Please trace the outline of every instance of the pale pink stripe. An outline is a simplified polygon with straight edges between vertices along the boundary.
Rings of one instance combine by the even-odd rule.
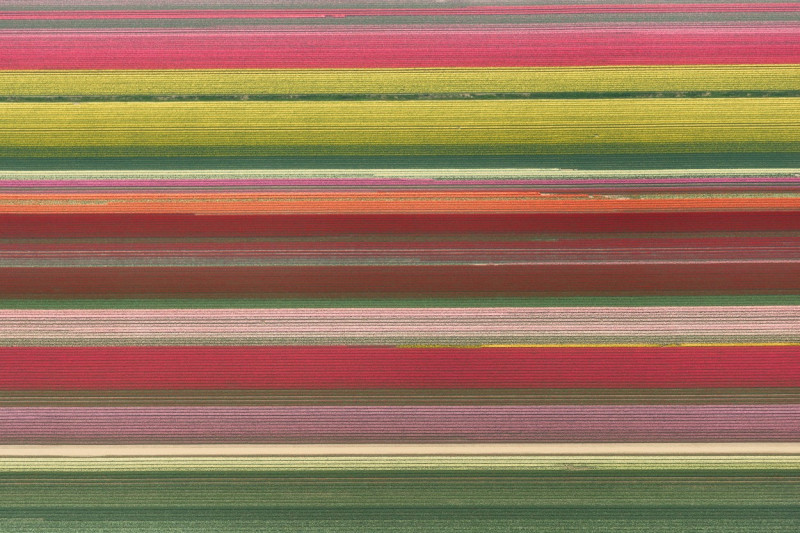
[[[199,338],[210,338],[223,343],[245,338],[258,339],[272,344],[289,343],[298,338],[309,339],[376,342],[401,338],[471,339],[480,338],[486,341],[505,342],[567,337],[573,340],[597,336],[620,337],[676,337],[698,335],[724,336],[740,339],[750,336],[770,336],[774,342],[800,339],[800,306],[756,306],[678,307],[459,308],[340,308],[260,309],[109,309],[87,310],[0,310],[0,341],[23,340],[51,343],[73,339],[137,338],[158,343],[159,338],[182,339],[188,344]]]

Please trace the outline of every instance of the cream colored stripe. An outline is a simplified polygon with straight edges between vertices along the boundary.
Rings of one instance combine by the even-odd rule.
[[[360,455],[377,456],[400,455],[704,455],[762,455],[800,455],[800,442],[744,442],[740,443],[581,443],[553,444],[548,443],[436,444],[299,444],[295,445],[255,444],[140,445],[0,445],[0,457],[136,457],[225,456],[356,456]]]
[[[727,455],[493,455],[317,456],[179,456],[113,457],[6,457],[0,460],[0,473],[38,472],[228,472],[367,471],[406,471],[485,472],[508,471],[530,472],[535,471],[635,471],[639,470],[658,471],[691,470],[703,471],[780,470],[800,471],[800,456],[796,455]]]
[[[203,181],[211,179],[237,180],[302,179],[348,180],[357,179],[416,179],[425,180],[438,179],[448,182],[463,180],[526,179],[574,179],[578,182],[602,178],[634,178],[639,180],[672,178],[731,177],[768,177],[772,176],[800,180],[800,167],[780,168],[718,168],[609,170],[605,169],[579,170],[551,168],[423,169],[294,169],[289,170],[259,169],[232,170],[226,169],[194,170],[17,170],[10,171],[0,169],[0,181],[79,180],[83,179],[100,180],[104,179],[123,180],[192,180]]]

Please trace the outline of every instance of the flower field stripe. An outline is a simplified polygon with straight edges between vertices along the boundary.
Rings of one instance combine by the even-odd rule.
[[[197,170],[235,169],[240,170],[265,169],[320,169],[352,167],[356,168],[405,169],[451,169],[459,166],[467,169],[484,168],[560,168],[566,164],[570,170],[586,170],[611,169],[632,170],[646,168],[660,169],[719,168],[723,167],[771,169],[776,168],[796,168],[800,163],[795,152],[735,152],[732,146],[717,146],[722,151],[712,152],[590,153],[532,154],[449,154],[419,153],[413,156],[409,155],[366,153],[355,155],[333,152],[316,154],[295,150],[292,154],[274,155],[255,154],[245,155],[212,155],[200,153],[193,155],[163,155],[123,153],[109,147],[105,156],[78,151],[71,152],[63,151],[40,157],[3,157],[4,168],[11,171],[48,170],[53,169],[98,170]]]
[[[744,190],[766,186],[792,188],[800,187],[800,167],[749,168],[588,169],[536,168],[369,168],[213,169],[195,169],[65,170],[61,169],[39,170],[0,170],[0,190],[39,189],[44,193],[54,187],[60,189],[102,186],[111,190],[136,186],[144,189],[158,185],[159,189],[178,190],[185,188],[219,187],[232,188],[263,187],[269,186],[326,187],[362,185],[371,188],[388,189],[402,185],[419,188],[433,187],[454,188],[469,186],[489,189],[500,186],[516,185],[525,186],[532,185],[550,192],[550,187],[583,188],[636,186],[636,190],[652,187],[683,186],[690,190],[694,188],[728,187],[734,190]]]
[[[77,69],[171,69],[360,68],[471,67],[573,66],[590,65],[655,65],[800,64],[800,48],[795,44],[800,36],[800,24],[788,22],[773,25],[727,26],[670,25],[608,26],[601,25],[574,28],[568,25],[491,27],[483,29],[455,27],[393,31],[388,27],[355,27],[348,29],[233,31],[215,30],[193,31],[146,30],[140,31],[106,30],[57,30],[46,32],[27,30],[5,30],[0,35],[0,70]]]
[[[7,390],[34,390],[227,389],[363,389],[445,388],[706,388],[797,387],[800,374],[796,362],[800,348],[795,346],[643,347],[448,348],[363,347],[330,345],[322,347],[136,347],[26,347],[0,348],[1,360],[0,388]],[[315,370],[320,366],[327,369],[324,375]]]
[[[620,406],[673,405],[791,405],[800,403],[800,394],[796,388],[752,388],[678,389],[476,389],[380,389],[358,390],[347,389],[325,390],[251,390],[241,391],[219,390],[135,390],[115,391],[93,390],[69,391],[0,391],[0,404],[4,407],[166,407],[211,406],[215,407],[318,406],[469,406],[517,406],[554,405],[558,406],[605,405]]]
[[[792,196],[698,196],[686,198],[662,197],[622,197],[615,195],[558,194],[548,195],[530,191],[465,191],[460,193],[431,191],[417,192],[404,191],[381,193],[356,192],[341,194],[296,192],[207,194],[203,193],[166,195],[149,193],[117,194],[100,192],[79,194],[53,193],[47,196],[13,193],[0,194],[0,214],[24,215],[29,214],[114,214],[269,215],[404,214],[435,215],[472,213],[476,215],[489,214],[564,214],[624,212],[674,213],[678,208],[686,212],[788,211],[794,213],[800,210],[800,198]]]
[[[78,453],[78,457],[38,457],[10,458],[4,462],[2,491],[6,517],[20,512],[37,513],[57,522],[69,519],[61,513],[93,511],[97,520],[119,519],[119,501],[148,521],[178,518],[183,525],[211,497],[217,507],[203,516],[205,520],[294,520],[309,520],[308,514],[336,523],[346,516],[359,520],[381,514],[391,519],[412,518],[414,525],[434,518],[462,521],[467,508],[482,504],[481,519],[503,523],[539,523],[543,512],[554,520],[582,521],[594,516],[624,519],[618,508],[633,507],[658,524],[678,509],[689,524],[701,515],[722,520],[721,510],[740,519],[766,516],[790,528],[792,503],[797,496],[791,473],[797,464],[796,446],[777,447],[775,443],[742,443],[718,448],[740,450],[699,456],[672,450],[671,455],[657,455],[658,446],[636,444],[626,449],[655,455],[623,455],[625,444],[597,445],[594,450],[616,453],[610,456],[563,454],[556,457],[530,457],[531,450],[554,449],[553,445],[513,445],[509,448],[529,455],[493,456],[491,452],[503,445],[484,446],[484,455],[405,456],[377,455],[374,446],[369,457],[330,456],[333,446],[315,447],[324,457],[274,456],[207,456],[217,451],[240,451],[244,446],[214,448],[195,446],[117,447],[117,453],[142,452],[143,458],[79,456],[110,453],[115,447],[97,446],[65,446],[49,453]],[[771,452],[784,449],[794,453],[769,457],[748,455],[747,450]],[[576,517],[575,503],[590,500],[594,504]],[[339,453],[366,451],[364,446],[340,446]],[[674,449],[703,450],[708,445],[672,445]],[[205,457],[164,456],[168,453],[204,453]],[[255,446],[251,453],[277,451],[275,447]],[[299,453],[296,447],[283,447],[284,453]],[[463,448],[469,445],[444,445],[443,449]],[[42,501],[53,502],[50,508],[36,504]],[[389,453],[404,446],[385,446]],[[592,453],[585,444],[572,446]],[[499,505],[503,514],[491,510]],[[569,451],[569,444],[556,448]]]
[[[750,469],[779,470],[793,466],[800,458],[797,444],[788,442],[686,443],[627,443],[609,442],[605,443],[497,443],[490,446],[474,443],[449,443],[337,444],[200,444],[74,445],[0,445],[5,461],[0,467],[0,472],[53,471],[58,469],[78,471],[133,471],[165,466],[164,470],[189,471],[206,467],[221,471],[234,471],[246,464],[263,471],[296,470],[302,472],[330,470],[348,466],[380,471],[403,470],[479,471],[500,466],[500,470],[559,470],[577,466],[595,466],[597,470],[680,470],[687,467],[702,470],[746,470]]]
[[[621,442],[685,441],[714,442],[796,441],[800,436],[800,405],[607,406],[332,406],[230,407],[37,407],[4,408],[0,413],[0,422],[6,431],[0,438],[0,443],[21,444],[41,442],[81,443],[254,442],[403,442],[412,439],[416,442],[606,442],[612,439]]]
[[[513,68],[303,69],[148,70],[0,70],[0,97],[75,96],[99,96],[236,95],[324,95],[465,93],[538,94],[687,91],[795,91],[800,70],[796,65],[635,66]]]
[[[396,242],[392,243],[352,242],[312,243],[300,241],[260,242],[159,242],[107,243],[103,242],[52,244],[0,244],[0,267],[49,267],[56,260],[60,266],[243,266],[306,265],[481,265],[491,260],[495,264],[521,265],[574,264],[695,264],[707,262],[722,263],[790,263],[800,261],[800,240],[789,238],[728,238],[638,239],[634,238],[618,239],[564,240],[560,242],[495,241],[478,243],[457,241]]]
[[[467,307],[483,308],[500,307],[593,307],[712,306],[736,305],[745,307],[763,305],[791,305],[797,303],[798,294],[750,294],[742,295],[720,294],[687,294],[623,296],[618,295],[604,296],[525,296],[515,295],[487,297],[464,295],[438,297],[434,300],[417,296],[385,296],[336,298],[324,297],[274,297],[262,298],[244,297],[236,298],[214,297],[199,298],[195,297],[134,298],[126,297],[104,298],[5,298],[0,301],[0,309],[80,310],[85,309],[266,309],[327,308],[334,309],[352,307],[367,309],[386,307],[401,309],[419,307],[427,308],[444,307],[462,308]]]
[[[726,99],[643,99],[363,102],[165,102],[84,103],[78,106],[68,103],[0,103],[0,156],[11,157],[112,154],[142,156],[262,155],[271,156],[308,153],[352,155],[455,155],[467,151],[478,154],[550,154],[699,152],[737,148],[761,152],[789,152],[798,149],[797,131],[800,126],[799,98],[734,98]]]
[[[172,198],[143,194],[139,195],[79,194],[53,194],[47,203],[33,195],[15,194],[0,195],[0,214],[197,214],[206,215],[229,214],[326,215],[363,213],[368,214],[410,214],[433,215],[470,212],[477,214],[555,213],[562,214],[580,213],[633,212],[670,213],[681,207],[687,212],[730,211],[734,212],[755,209],[763,211],[787,211],[795,213],[800,209],[800,200],[794,197],[728,198],[641,198],[635,199],[608,197],[568,197],[562,202],[556,195],[543,197],[538,193],[501,191],[492,193],[467,192],[454,197],[452,193],[388,193],[385,197],[367,193],[353,193],[342,197],[335,195],[299,193],[249,194],[235,194],[221,198],[202,194],[177,196]]]
[[[331,266],[201,267],[17,267],[0,269],[0,295],[4,298],[71,298],[138,297],[306,298],[324,295],[329,298],[355,297],[362,298],[367,294],[385,297],[430,295],[434,297],[481,296],[488,294],[500,296],[591,296],[680,294],[720,295],[737,293],[782,295],[800,293],[800,264],[793,262],[759,262],[757,273],[750,263],[708,263],[694,264],[567,264],[509,265]]]
[[[6,239],[80,239],[205,238],[253,238],[274,239],[279,237],[331,239],[343,235],[355,235],[360,237],[402,235],[420,238],[435,228],[435,235],[464,236],[472,234],[537,236],[618,234],[631,233],[676,234],[683,235],[706,232],[800,232],[800,210],[772,211],[750,209],[744,210],[706,211],[693,212],[691,217],[676,217],[673,211],[656,212],[538,213],[479,213],[383,214],[273,215],[166,213],[90,213],[0,214],[0,236]]]
[[[252,344],[259,345],[304,344],[347,344],[351,345],[408,344],[478,345],[487,344],[594,345],[681,344],[732,344],[761,343],[786,344],[800,342],[800,306],[772,306],[735,307],[619,307],[405,308],[190,309],[0,310],[0,345],[40,343],[47,345],[149,344]]]
[[[177,18],[200,19],[257,19],[261,18],[294,19],[335,17],[342,18],[380,16],[441,16],[466,15],[475,16],[604,13],[671,13],[676,12],[695,13],[746,12],[764,13],[800,11],[796,4],[788,2],[765,2],[761,3],[683,3],[619,4],[568,4],[542,5],[476,6],[442,8],[330,9],[268,9],[148,10],[116,10],[92,11],[84,10],[46,11],[7,11],[0,13],[0,20],[50,20],[73,19],[172,19]]]

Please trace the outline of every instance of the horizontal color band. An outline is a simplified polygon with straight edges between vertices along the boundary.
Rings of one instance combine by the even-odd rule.
[[[0,410],[0,444],[98,443],[310,443],[343,442],[363,443],[426,442],[669,442],[787,442],[800,440],[800,404],[790,405],[576,406],[346,406],[216,407],[99,407],[87,408],[5,407]]]
[[[414,215],[408,214],[388,214],[272,215],[210,214],[206,215],[163,213],[95,214],[0,214],[0,239],[169,238],[254,238],[364,236],[371,235],[420,237],[425,235],[466,236],[474,234],[493,235],[611,234],[616,235],[627,233],[680,234],[711,232],[800,232],[800,211],[761,211],[751,208],[743,211],[693,211],[689,217],[683,212],[544,213],[494,214],[459,213]]]
[[[288,19],[348,18],[385,16],[404,17],[530,15],[557,14],[646,13],[752,13],[791,12],[800,11],[800,7],[794,3],[783,2],[743,3],[697,3],[605,4],[573,4],[506,6],[467,6],[463,7],[360,9],[269,9],[147,10],[112,10],[94,11],[88,10],[36,11],[0,11],[0,20],[43,20],[126,19]]]
[[[139,390],[117,391],[0,391],[0,407],[96,407],[243,406],[402,406],[421,405],[442,406],[525,405],[661,405],[779,405],[800,404],[800,388],[729,388],[725,389],[461,389],[346,390],[281,390],[241,391],[207,390],[155,391]]]
[[[582,170],[565,168],[330,168],[310,169],[302,168],[280,169],[267,168],[251,169],[231,169],[221,168],[204,170],[188,169],[134,169],[112,170],[105,169],[77,170],[62,169],[40,170],[0,170],[0,189],[20,185],[88,184],[110,186],[136,183],[146,186],[157,184],[165,186],[175,183],[181,186],[209,184],[225,182],[232,185],[343,184],[366,183],[373,185],[407,183],[448,185],[475,184],[510,184],[515,183],[544,185],[637,185],[660,184],[687,185],[738,184],[752,186],[774,183],[800,184],[800,167],[770,168],[682,168],[600,169]]]
[[[34,348],[0,348],[0,389],[15,390],[255,389],[397,389],[444,388],[699,388],[800,387],[800,346],[747,346],[644,348],[620,347],[577,348],[410,348],[345,346],[297,347],[129,347],[120,348],[76,348],[56,347]]]
[[[617,469],[668,469],[683,468],[718,469],[800,468],[800,443],[752,442],[730,443],[574,443],[414,444],[374,445],[370,444],[212,445],[0,445],[0,471],[51,470],[61,468],[68,470],[133,470],[150,469],[160,464],[178,469],[240,469],[244,466],[260,467],[264,469],[318,469],[353,468],[378,470],[396,468],[409,469],[431,467],[442,469],[561,469],[565,460]],[[308,456],[301,461],[289,460],[283,456]],[[547,455],[566,456],[551,460]],[[350,456],[336,460],[328,457]],[[434,456],[416,458],[402,456]],[[12,457],[22,458],[13,462]],[[370,456],[363,459],[356,456]]]
[[[211,194],[207,193],[150,194],[146,193],[117,194],[107,193],[49,194],[45,197],[39,194],[0,193],[0,214],[192,214],[225,215],[232,214],[313,215],[336,214],[455,214],[459,213],[484,214],[602,213],[611,212],[691,212],[760,210],[765,211],[800,211],[800,196],[743,196],[734,194],[706,197],[633,197],[617,194],[544,194],[534,191],[449,191],[392,192],[312,193],[296,192]]]
[[[279,69],[179,70],[114,70],[0,71],[0,96],[49,96],[192,95],[399,94],[455,93],[574,93],[692,91],[786,91],[798,89],[796,80],[800,74],[800,65],[758,65],[702,66],[624,66],[590,67],[405,69]]]
[[[155,344],[221,345],[341,344],[362,345],[395,344],[478,345],[489,344],[619,344],[626,345],[693,344],[800,343],[800,306],[690,307],[653,307],[582,307],[402,308],[237,309],[116,309],[0,310],[0,345],[30,344],[49,345],[146,345]]]
[[[796,133],[800,122],[800,98],[712,98],[704,99],[498,100],[489,101],[227,102],[100,102],[88,103],[0,103],[0,157],[38,156],[143,155],[263,155],[270,156],[311,154],[352,156],[365,155],[548,154],[709,152],[729,147],[760,152],[788,152],[800,150]]]
[[[29,298],[190,297],[257,298],[298,297],[359,298],[384,296],[429,297],[590,296],[608,296],[754,294],[800,294],[800,263],[761,263],[758,269],[747,263],[704,263],[700,264],[649,264],[491,265],[349,266],[201,267],[24,267],[0,269],[0,298]]]
[[[800,237],[771,237],[639,238],[564,239],[549,241],[492,240],[474,241],[440,240],[381,242],[368,241],[316,242],[282,240],[277,242],[257,242],[175,241],[115,243],[102,242],[60,243],[0,242],[0,267],[101,266],[205,266],[358,265],[469,265],[502,264],[525,265],[565,264],[649,264],[748,263],[755,264],[800,262]]]
[[[230,31],[106,30],[4,31],[0,36],[0,69],[154,69],[265,68],[396,68],[419,67],[504,67],[527,66],[747,64],[800,64],[800,51],[794,44],[800,36],[800,24],[780,23],[773,26],[753,25],[711,25],[676,24],[663,26],[642,25],[532,26],[501,26],[476,29],[468,27],[447,27],[434,29],[374,27],[339,29],[291,29]]]

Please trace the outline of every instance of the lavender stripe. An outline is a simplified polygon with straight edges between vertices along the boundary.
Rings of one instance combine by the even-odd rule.
[[[785,405],[615,406],[386,406],[174,407],[29,407],[0,409],[0,443],[155,442],[251,442],[274,443],[303,442],[396,442],[412,440],[423,442],[542,442],[787,441],[800,440],[800,404]]]

